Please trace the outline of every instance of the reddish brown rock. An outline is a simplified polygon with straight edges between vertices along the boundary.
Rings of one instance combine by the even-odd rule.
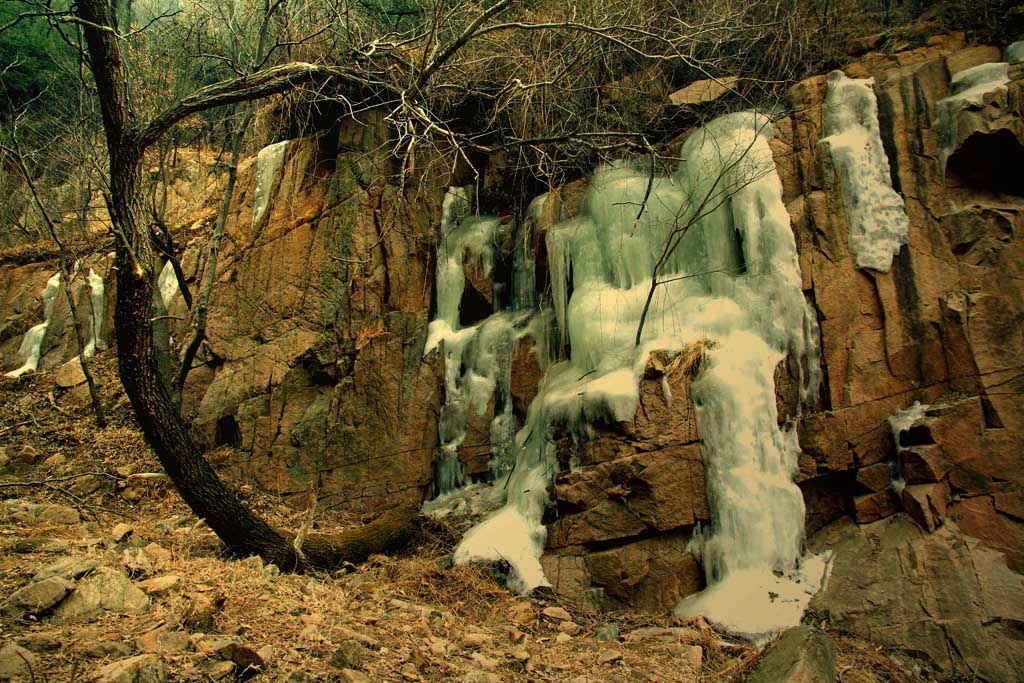
[[[892,477],[889,465],[886,463],[877,463],[857,470],[856,478],[856,482],[861,489],[867,492],[872,493],[883,491],[890,488],[892,481]]]
[[[863,524],[870,523],[895,514],[899,509],[899,502],[894,492],[889,488],[876,492],[854,497],[853,502],[857,522]]]
[[[903,507],[919,526],[930,533],[943,524],[949,501],[949,491],[947,485],[943,483],[908,485],[902,491],[901,499]]]

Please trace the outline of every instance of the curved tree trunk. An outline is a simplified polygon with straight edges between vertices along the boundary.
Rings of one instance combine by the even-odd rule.
[[[146,137],[136,120],[118,40],[111,26],[116,25],[107,0],[78,0],[77,11],[83,27],[102,112],[110,162],[110,189],[107,202],[117,242],[116,254],[117,286],[115,321],[120,377],[145,437],[189,507],[210,526],[231,551],[240,555],[258,555],[286,570],[336,566],[343,561],[360,561],[371,553],[392,549],[408,539],[415,525],[415,510],[408,507],[393,510],[371,525],[342,534],[309,536],[305,541],[300,559],[293,547],[291,535],[277,531],[251,512],[215,473],[192,438],[169,388],[159,373],[153,338],[152,311],[154,252],[145,220],[142,189],[142,163]]]

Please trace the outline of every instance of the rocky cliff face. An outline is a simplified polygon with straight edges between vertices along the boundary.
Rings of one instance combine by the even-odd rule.
[[[776,373],[779,416],[799,421],[800,484],[807,507],[807,532],[837,551],[832,578],[817,607],[837,623],[879,642],[915,650],[943,669],[973,672],[989,681],[1020,674],[1019,667],[990,664],[1001,649],[1023,659],[1013,635],[1024,621],[1024,611],[995,597],[999,591],[1020,592],[1024,552],[1022,358],[1024,347],[1021,232],[1024,228],[1024,63],[1010,63],[1004,81],[964,99],[953,76],[1003,59],[997,47],[965,47],[962,36],[946,36],[916,50],[893,55],[871,54],[844,70],[851,79],[871,77],[891,185],[904,201],[909,233],[887,272],[859,266],[849,244],[851,202],[822,146],[828,79],[822,75],[797,84],[788,95],[792,114],[776,122],[772,148],[797,242],[805,296],[815,307],[820,328],[824,382],[816,405],[797,411],[799,364],[791,358]],[[331,133],[291,142],[269,189],[267,217],[253,220],[258,164],[243,166],[218,269],[204,367],[192,372],[184,397],[197,437],[209,446],[234,445],[237,467],[267,489],[302,492],[315,480],[341,504],[365,509],[395,499],[424,500],[430,493],[438,451],[444,384],[442,358],[423,354],[434,297],[434,268],[444,184],[393,187],[394,162],[378,151],[385,134],[384,122],[371,119],[365,124],[345,123]],[[704,585],[700,566],[685,548],[696,524],[709,518],[700,445],[689,390],[691,376],[664,358],[654,358],[642,382],[635,420],[598,426],[584,440],[566,434],[565,445],[580,466],[557,475],[552,491],[558,517],[550,522],[544,569],[555,590],[606,605],[663,610]],[[44,266],[0,269],[8,317],[0,334],[6,364],[16,368],[17,336],[33,321],[33,299],[51,273]],[[529,236],[541,281],[545,264],[544,231],[577,210],[583,182],[553,191]],[[528,337],[515,350],[510,381],[514,412],[521,420],[543,372]],[[493,400],[479,416],[470,416],[459,454],[471,476],[486,477]],[[465,263],[464,311],[489,312],[497,295],[478,263]],[[195,240],[182,258],[188,278],[198,283],[204,267],[203,240]],[[894,592],[911,585],[932,597],[878,601],[890,578]],[[972,586],[958,604],[927,585]],[[878,558],[869,578],[861,558],[868,545]],[[43,357],[50,368],[70,355],[58,349]],[[987,655],[970,654],[984,640]]]

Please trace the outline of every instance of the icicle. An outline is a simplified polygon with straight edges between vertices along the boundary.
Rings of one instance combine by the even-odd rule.
[[[901,433],[908,430],[925,417],[925,413],[929,406],[916,401],[905,410],[895,410],[888,420],[896,449],[896,458],[889,462],[890,476],[890,485],[897,498],[901,496],[906,483],[902,476],[902,454],[906,449],[901,442]]]
[[[940,140],[940,157],[941,167],[944,175],[948,160],[955,150],[958,140],[958,122],[959,112],[966,107],[981,105],[986,94],[999,90],[1005,91],[1009,80],[1008,73],[1009,63],[998,62],[979,65],[953,74],[951,81],[951,95],[938,101],[936,124]],[[1008,47],[1008,61],[1012,56]]]
[[[19,354],[24,361],[23,365],[15,370],[5,373],[5,376],[15,378],[27,373],[36,371],[41,357],[42,345],[52,316],[54,301],[61,284],[61,276],[59,272],[49,278],[42,292],[42,298],[44,306],[44,321],[30,328],[26,333],[19,348]]]
[[[283,165],[289,141],[285,140],[262,148],[257,155],[256,170],[256,184],[253,196],[253,227],[258,227],[268,212],[269,204],[273,191],[275,182]]]
[[[164,265],[158,277],[157,286],[163,303],[165,308],[169,309],[174,298],[180,294],[178,280],[171,261],[167,261]]]
[[[873,88],[874,79],[849,79],[840,71],[834,71],[828,75],[828,93],[823,110],[823,124],[826,137],[819,141],[823,160],[831,162],[839,178],[849,229],[849,245],[858,266],[884,272],[890,271],[893,257],[908,240],[908,222],[902,198],[892,189],[889,162],[883,147],[879,131],[877,103]]]
[[[88,279],[90,291],[90,304],[87,341],[82,353],[87,357],[92,357],[96,351],[106,348],[106,343],[102,337],[102,327],[105,317],[105,285],[102,277],[96,274],[95,270],[90,268]]]

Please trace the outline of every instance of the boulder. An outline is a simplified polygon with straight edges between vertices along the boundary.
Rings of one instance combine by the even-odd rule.
[[[31,680],[38,673],[36,657],[26,649],[13,643],[5,643],[0,648],[0,681],[17,680]]]
[[[673,105],[682,106],[702,104],[713,101],[736,88],[740,79],[736,76],[728,76],[720,78],[698,80],[676,91],[669,95],[669,100]]]
[[[9,616],[20,618],[27,614],[40,614],[52,608],[65,598],[68,593],[75,589],[74,584],[60,577],[55,576],[30,584],[12,593],[3,604],[2,609],[3,613]]]
[[[74,592],[54,610],[54,619],[62,623],[70,623],[88,621],[97,617],[104,612],[121,613],[142,613],[149,609],[150,601],[144,592],[133,585],[126,575],[120,571],[109,567],[100,567],[80,582]]]
[[[809,626],[798,626],[785,630],[775,643],[770,646],[762,656],[757,665],[746,679],[748,683],[833,683],[836,678],[836,656],[835,647],[830,637],[820,630]]]
[[[809,540],[812,550],[831,548],[835,554],[828,583],[810,605],[834,627],[884,646],[897,648],[922,659],[948,676],[960,674],[991,682],[1024,679],[1024,641],[1019,640],[1018,625],[1024,622],[1024,577],[1010,570],[1001,554],[962,534],[954,522],[949,521],[929,535],[903,513],[860,527],[848,519],[831,524]]]
[[[168,669],[166,663],[160,656],[153,654],[144,654],[113,662],[102,667],[89,678],[90,683],[168,683]]]

